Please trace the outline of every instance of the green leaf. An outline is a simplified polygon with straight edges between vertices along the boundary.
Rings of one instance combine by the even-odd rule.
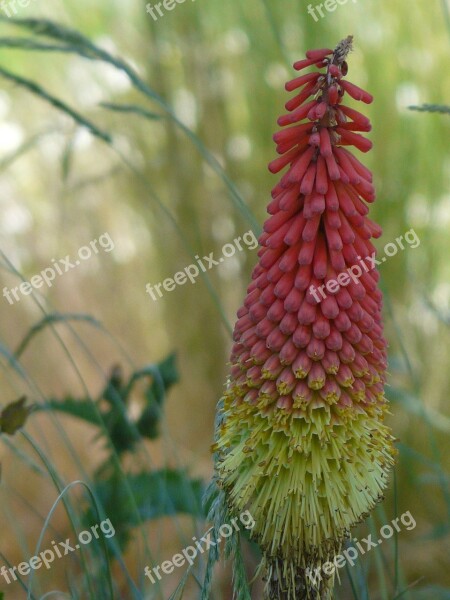
[[[128,474],[125,485],[123,475],[116,470],[107,478],[97,481],[94,490],[99,501],[103,506],[106,514],[113,514],[116,531],[116,538],[123,549],[129,540],[132,528],[140,525],[142,521],[152,520],[181,513],[201,517],[205,516],[201,504],[201,500],[204,490],[204,484],[202,480],[190,478],[186,472],[179,470],[164,469],[159,471]],[[92,518],[88,513],[87,519]],[[130,496],[130,489],[134,500]]]
[[[116,364],[111,370],[109,378],[100,398],[106,400],[109,406],[108,410],[100,411],[96,404],[87,399],[76,399],[69,396],[60,401],[55,399],[49,400],[46,404],[38,406],[39,411],[52,409],[81,419],[93,425],[106,429],[110,441],[118,454],[128,451],[132,451],[141,438],[155,439],[159,434],[159,425],[162,413],[162,406],[168,390],[179,378],[176,363],[176,355],[172,354],[156,365],[149,365],[134,372],[125,384],[121,366]],[[141,413],[136,422],[129,419],[127,412],[127,403],[135,383],[142,378],[148,378],[149,382],[144,391],[145,404]]]
[[[176,365],[176,355],[174,352],[161,362],[157,364],[150,364],[134,372],[131,376],[126,387],[126,396],[128,396],[137,381],[144,378],[151,378],[152,383],[147,390],[152,400],[156,398],[157,402],[161,403],[164,399],[167,390],[175,383],[179,381],[179,377]]]
[[[54,410],[80,419],[92,425],[102,428],[102,422],[107,431],[108,436],[115,449],[119,454],[128,450],[132,450],[136,442],[139,440],[140,436],[136,428],[127,418],[125,413],[118,408],[113,408],[108,411],[100,411],[92,401],[83,399],[76,399],[72,397],[67,397],[62,400],[58,400],[52,399],[44,404],[37,407],[37,410]]]
[[[123,375],[121,365],[114,365],[110,372],[110,377],[101,397],[106,400],[111,406],[116,407],[119,400],[123,404],[125,404],[127,399],[127,392],[123,384]]]
[[[159,434],[159,424],[161,416],[161,409],[156,400],[152,401],[150,400],[151,403],[143,410],[136,424],[138,430],[142,436],[148,439],[156,439]]]
[[[24,396],[7,405],[0,414],[0,432],[10,435],[14,435],[25,423],[30,413],[34,410],[33,406],[26,407],[25,405],[27,398]]]
[[[129,387],[131,388],[138,378],[152,375],[151,383],[145,388],[144,395],[146,400],[146,404],[136,424],[138,429],[142,436],[151,439],[155,439],[159,434],[159,424],[162,414],[162,407],[167,393],[171,386],[179,381],[179,375],[176,364],[176,355],[174,352],[157,365],[152,365],[137,372],[130,378]]]
[[[133,450],[136,444],[140,439],[140,434],[134,423],[129,420],[125,407],[118,407],[112,409],[103,416],[110,440],[118,454]]]
[[[179,375],[176,363],[176,354],[172,353],[168,357],[158,364],[158,366],[164,385],[167,390],[174,384],[179,382]]]
[[[100,420],[99,413],[92,401],[76,399],[70,396],[68,396],[62,400],[50,399],[44,404],[36,406],[36,410],[42,411],[51,409],[57,411],[76,417],[94,425],[100,425]]]

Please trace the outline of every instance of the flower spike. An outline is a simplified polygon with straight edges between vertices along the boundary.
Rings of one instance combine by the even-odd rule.
[[[368,205],[376,199],[371,173],[349,150],[352,146],[365,153],[373,145],[362,133],[371,131],[368,118],[343,104],[346,94],[354,100],[371,103],[372,95],[344,79],[349,69],[346,60],[354,41],[351,35],[334,48],[313,50],[293,66],[298,71],[315,65],[315,71],[301,75],[286,84],[286,89],[296,94],[286,105],[288,113],[277,120],[282,129],[273,136],[280,156],[269,164],[271,173],[285,172],[273,190],[253,278],[235,326],[230,375],[219,409],[216,434],[216,479],[226,500],[230,514],[238,515],[248,509],[256,523],[250,534],[262,550],[267,600],[331,599],[334,576],[325,575],[320,567],[339,553],[351,527],[363,520],[383,496],[395,454],[391,431],[383,422],[388,407],[383,388],[386,377],[387,355],[381,315],[382,298],[373,264],[374,248],[370,240],[381,235],[381,229],[367,217]]]

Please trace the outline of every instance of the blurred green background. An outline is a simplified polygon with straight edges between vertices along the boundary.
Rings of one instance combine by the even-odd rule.
[[[221,254],[221,246],[262,223],[275,179],[265,165],[276,156],[272,135],[288,97],[283,84],[295,75],[291,64],[311,48],[329,47],[353,33],[355,49],[349,59],[349,80],[373,93],[375,102],[362,110],[372,119],[374,149],[362,159],[373,170],[378,196],[370,214],[384,229],[378,248],[414,227],[421,246],[400,252],[381,266],[386,335],[390,345],[389,397],[392,401],[390,423],[399,441],[400,456],[383,510],[374,517],[381,525],[409,509],[418,524],[413,531],[399,533],[397,543],[366,559],[357,598],[392,598],[391,566],[401,564],[403,585],[415,584],[404,598],[450,598],[450,457],[449,448],[450,198],[449,115],[408,110],[408,105],[449,104],[450,84],[448,73],[450,26],[446,2],[349,0],[316,22],[307,11],[307,2],[264,0],[188,0],[155,21],[146,11],[144,2],[117,0],[76,1],[34,0],[29,7],[17,8],[17,18],[50,18],[78,31],[100,47],[128,62],[157,95],[156,101],[140,93],[123,72],[106,63],[83,58],[76,54],[7,48],[16,37],[31,39],[31,34],[5,18],[0,22],[2,51],[0,68],[35,82],[111,136],[111,142],[102,141],[41,98],[3,76],[0,97],[0,247],[2,254],[1,287],[13,287],[39,272],[107,231],[115,243],[114,251],[100,253],[13,306],[1,297],[2,405],[25,393],[35,403],[49,398],[99,396],[112,366],[120,363],[127,374],[145,362],[157,362],[175,350],[181,377],[167,399],[160,440],[143,442],[146,451],[127,456],[126,468],[185,466],[193,476],[207,480],[212,472],[211,446],[215,408],[227,374],[231,329],[256,259],[256,249],[239,252],[192,285],[179,286],[154,303],[144,286],[162,281],[193,262],[193,255]],[[1,550],[13,565],[32,556],[42,525],[57,495],[51,479],[36,471],[37,453],[20,434],[1,445]],[[36,414],[26,427],[64,482],[83,478],[80,465],[90,474],[101,464],[105,449],[94,437],[95,429],[72,418]],[[144,528],[154,565],[176,553],[191,533],[192,520],[179,517],[153,521]],[[42,329],[15,363],[10,354],[45,313],[89,314],[103,325],[67,321]],[[123,559],[143,591],[141,567],[149,562],[137,535]],[[182,570],[164,579],[162,596],[148,588],[145,597],[169,597],[183,575]],[[230,600],[230,572],[218,574],[213,597]],[[66,564],[55,565],[48,576],[53,584],[67,590]],[[133,112],[107,109],[102,103],[138,105],[154,115],[148,119]],[[27,597],[19,586],[4,586],[5,599]],[[60,507],[51,522],[63,532],[68,520]],[[190,577],[184,598],[198,598],[199,587]],[[347,575],[343,578],[340,598],[353,597]],[[252,551],[246,548],[249,569],[257,563]],[[119,597],[134,598],[123,583]],[[367,522],[356,532],[360,537],[369,533]]]

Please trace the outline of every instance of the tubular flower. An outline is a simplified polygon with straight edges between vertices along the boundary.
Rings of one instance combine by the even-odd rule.
[[[374,202],[375,194],[370,171],[346,148],[351,145],[366,153],[372,142],[358,133],[371,131],[369,120],[357,111],[342,104],[345,95],[368,104],[373,100],[370,94],[344,79],[348,69],[346,59],[352,44],[351,35],[334,49],[311,50],[293,68],[300,70],[314,65],[317,69],[287,82],[286,89],[297,94],[285,104],[289,113],[278,118],[278,124],[285,128],[273,135],[280,156],[268,166],[274,174],[289,166],[274,189],[260,241],[259,257],[243,306],[239,309],[231,357],[231,373],[220,408],[216,441],[216,476],[233,514],[249,510],[256,523],[250,534],[262,549],[267,599],[331,598],[334,576],[308,577],[309,573],[336,557],[351,527],[362,520],[382,497],[395,453],[391,431],[382,423],[388,406],[383,392],[387,362],[381,315],[382,295],[377,285],[379,274],[374,268],[375,249],[370,240],[381,236],[381,228],[368,218],[368,203]]]

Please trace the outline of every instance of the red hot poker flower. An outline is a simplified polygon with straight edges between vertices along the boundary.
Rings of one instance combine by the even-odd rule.
[[[250,511],[256,523],[251,534],[261,547],[268,583],[266,593],[270,599],[331,598],[333,578],[310,578],[307,574],[336,557],[351,526],[364,518],[382,496],[394,454],[390,430],[382,423],[387,404],[383,390],[387,360],[381,316],[382,295],[377,285],[380,274],[374,269],[375,249],[370,240],[381,236],[381,228],[368,218],[368,205],[376,199],[371,173],[347,148],[353,146],[366,153],[373,144],[361,134],[372,129],[369,120],[361,113],[342,104],[346,94],[358,102],[372,103],[372,95],[344,79],[348,69],[346,59],[353,41],[350,36],[334,49],[311,50],[294,67],[300,71],[313,65],[320,70],[303,74],[286,84],[286,89],[296,94],[286,105],[288,112],[277,120],[282,129],[273,136],[280,156],[268,165],[274,174],[288,167],[273,191],[260,241],[259,260],[235,327],[231,374],[221,408],[215,448],[218,454],[217,475],[232,512]]]

